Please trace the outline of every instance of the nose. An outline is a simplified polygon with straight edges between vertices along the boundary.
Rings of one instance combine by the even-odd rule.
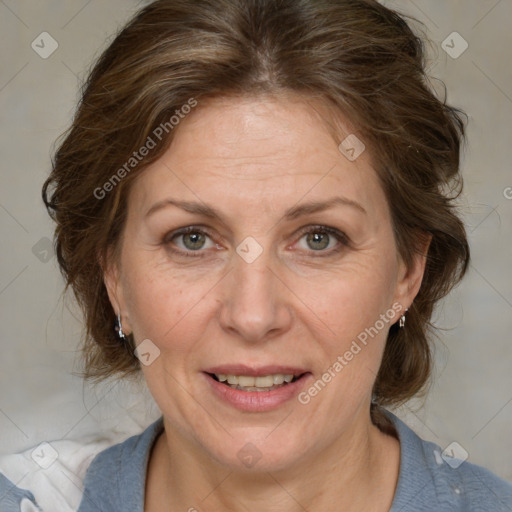
[[[220,324],[224,330],[236,335],[243,340],[250,343],[261,342],[280,335],[290,329],[293,317],[290,299],[292,294],[277,271],[271,267],[271,258],[269,252],[264,250],[257,259],[249,263],[237,254],[234,255],[233,267],[222,283],[222,293],[220,317]]]

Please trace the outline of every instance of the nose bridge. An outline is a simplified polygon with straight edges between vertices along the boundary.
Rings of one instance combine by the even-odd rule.
[[[230,292],[234,305],[238,306],[238,313],[244,312],[248,321],[250,313],[255,321],[259,316],[262,321],[264,316],[268,315],[276,300],[275,293],[275,277],[269,269],[272,258],[271,250],[265,247],[254,239],[250,239],[241,243],[237,248],[237,253],[234,258],[233,287]]]
[[[290,316],[282,289],[283,285],[276,277],[272,268],[273,255],[270,249],[264,247],[264,242],[259,242],[249,236],[237,248],[233,260],[233,269],[224,287],[224,300],[222,306],[221,321],[223,328],[236,332],[247,341],[257,341],[265,338],[268,332],[286,328],[290,320]]]
[[[272,274],[268,268],[272,265],[273,257],[270,236],[260,235],[257,239],[252,236],[248,236],[241,241],[236,248],[236,253],[233,257],[234,274],[239,284],[249,288],[253,287],[260,288],[260,292],[265,292],[265,288],[271,286],[270,277]]]

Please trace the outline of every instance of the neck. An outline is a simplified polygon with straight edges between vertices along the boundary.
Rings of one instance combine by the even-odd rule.
[[[216,462],[189,439],[182,437],[164,421],[165,431],[156,442],[148,469],[146,496],[147,510],[159,510],[150,505],[154,502],[173,504],[177,510],[208,511],[229,510],[236,511],[255,510],[296,512],[305,510],[314,511],[339,511],[349,512],[362,510],[389,511],[398,479],[400,450],[398,440],[382,432],[372,424],[369,415],[359,418],[331,444],[296,461],[292,467],[278,471],[233,470]]]

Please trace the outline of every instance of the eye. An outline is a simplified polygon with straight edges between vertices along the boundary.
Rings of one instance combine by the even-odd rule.
[[[306,247],[302,249],[310,253],[322,253],[312,257],[326,257],[339,252],[349,245],[349,239],[344,233],[336,229],[325,226],[308,226],[299,232],[300,237],[299,241],[305,239]],[[166,236],[163,242],[168,248],[172,252],[184,257],[202,257],[203,249],[210,249],[214,247],[221,249],[221,247],[213,242],[206,231],[196,226],[190,226],[173,232]],[[173,246],[179,247],[177,249],[171,248]],[[181,243],[175,242],[181,240]]]
[[[173,232],[167,236],[163,242],[167,245],[175,245],[181,250],[169,249],[173,252],[185,256],[196,257],[201,255],[199,254],[191,254],[191,252],[201,252],[201,249],[207,249],[216,246],[212,241],[208,247],[207,241],[211,237],[203,230],[193,226],[190,226]],[[179,243],[173,241],[181,239],[181,248]]]
[[[306,246],[305,250],[309,252],[317,252],[324,253],[317,255],[321,257],[328,256],[337,253],[350,244],[349,243],[348,237],[342,232],[336,229],[325,226],[309,226],[300,232],[301,236],[300,240],[305,239]],[[331,250],[324,250],[329,248]],[[336,246],[336,240],[338,243]]]

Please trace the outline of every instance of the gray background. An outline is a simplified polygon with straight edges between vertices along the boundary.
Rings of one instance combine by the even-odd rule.
[[[74,375],[81,326],[80,315],[69,294],[67,302],[62,298],[63,283],[49,245],[53,228],[41,202],[41,186],[50,169],[50,156],[55,140],[70,124],[78,96],[78,87],[92,61],[112,38],[114,31],[136,11],[138,2],[126,0],[20,1],[0,0],[1,61],[0,74],[1,147],[0,216],[2,258],[0,277],[0,454],[20,451],[54,439],[85,439],[103,434],[113,442],[140,431],[158,416],[158,410],[144,389],[131,384],[111,382],[92,389]],[[410,403],[396,411],[423,437],[445,447],[455,440],[468,452],[470,461],[483,465],[512,482],[511,432],[512,416],[511,328],[512,304],[512,185],[511,160],[512,69],[507,56],[512,48],[512,0],[400,0],[383,2],[424,22],[431,42],[429,73],[447,83],[449,101],[469,112],[468,146],[464,158],[465,191],[460,204],[467,224],[473,259],[466,281],[449,296],[436,313],[436,324],[443,328],[436,343],[436,379],[426,401]],[[45,30],[58,42],[58,50],[43,60],[30,45]],[[455,53],[462,48],[460,40],[449,35],[457,31],[468,44],[468,49],[455,59],[447,54],[441,45],[445,39]]]

